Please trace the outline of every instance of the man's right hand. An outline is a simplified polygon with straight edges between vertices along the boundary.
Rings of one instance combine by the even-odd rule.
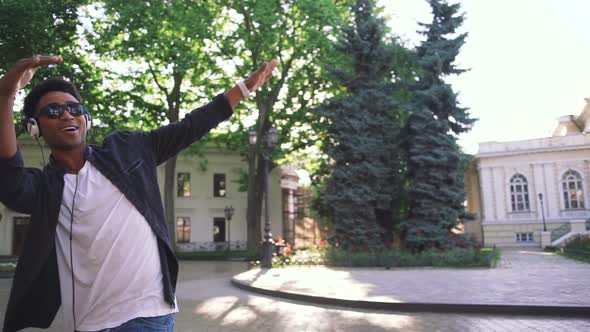
[[[15,95],[18,90],[24,88],[30,81],[39,67],[55,64],[59,64],[63,63],[63,58],[60,56],[34,56],[36,57],[21,59],[0,79],[0,96],[7,97]]]

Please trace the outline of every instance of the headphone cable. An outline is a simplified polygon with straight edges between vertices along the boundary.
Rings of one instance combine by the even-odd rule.
[[[35,137],[35,139],[41,151],[42,157],[42,163],[41,167],[43,168],[45,165],[44,150],[41,144],[38,139],[38,137]]]

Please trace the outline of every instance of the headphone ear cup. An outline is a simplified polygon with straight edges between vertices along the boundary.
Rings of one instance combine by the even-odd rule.
[[[87,133],[92,127],[92,118],[90,114],[86,113],[85,112],[86,124],[86,129]]]
[[[26,124],[26,129],[29,134],[31,137],[36,139],[41,136],[40,133],[39,127],[35,119],[33,118],[29,118],[24,121],[26,121],[25,126]]]

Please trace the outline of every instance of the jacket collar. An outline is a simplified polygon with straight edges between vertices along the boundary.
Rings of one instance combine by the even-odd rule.
[[[66,170],[62,163],[54,158],[53,155],[50,155],[49,162],[45,169],[52,171],[58,172],[62,175],[66,173]],[[88,143],[85,147],[83,159],[88,161],[92,161],[93,159],[93,149]]]

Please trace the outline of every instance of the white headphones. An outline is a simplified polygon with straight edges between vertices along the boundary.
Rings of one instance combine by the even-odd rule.
[[[35,118],[31,118],[25,117],[23,120],[23,125],[26,131],[32,138],[37,139],[42,136],[40,130],[39,126]],[[84,113],[84,114],[86,121],[86,133],[91,130],[92,124],[92,118],[88,113]]]

